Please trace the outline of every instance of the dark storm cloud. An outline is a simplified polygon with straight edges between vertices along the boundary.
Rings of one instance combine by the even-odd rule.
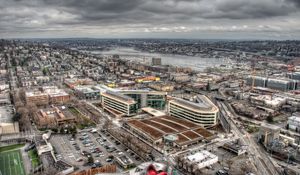
[[[13,0],[15,1],[0,0],[0,37],[2,33],[25,32],[49,32],[65,30],[68,32],[75,30],[79,32],[93,33],[97,34],[97,30],[107,32],[112,31],[117,33],[141,31],[150,32],[162,31],[165,32],[185,32],[201,30],[233,31],[256,30],[262,31],[271,29],[277,32],[281,30],[280,25],[284,26],[282,21],[289,22],[295,26],[290,26],[291,29],[300,27],[298,19],[294,17],[299,13],[300,5],[300,0]],[[262,20],[265,20],[271,24],[256,29],[254,26],[262,25]],[[278,23],[274,22],[278,18]]]

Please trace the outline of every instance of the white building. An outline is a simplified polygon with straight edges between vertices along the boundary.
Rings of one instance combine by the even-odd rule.
[[[177,98],[173,98],[173,99],[169,101],[169,105],[168,110],[169,114],[172,116],[189,120],[201,125],[205,127],[213,126],[217,124],[217,118],[219,110],[217,106],[209,99],[206,96],[202,95],[198,95],[195,100],[195,102],[193,101],[189,101]]]
[[[180,157],[178,160],[178,165],[181,166],[182,166],[182,168],[191,173],[194,172],[195,172],[201,169],[212,165],[218,162],[218,156],[215,155],[206,150],[204,150],[194,153],[188,153],[184,155],[180,155]]]
[[[290,117],[289,116],[287,124],[289,129],[300,132],[300,117],[295,115]]]

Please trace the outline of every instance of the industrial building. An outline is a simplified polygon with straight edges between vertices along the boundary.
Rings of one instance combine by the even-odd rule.
[[[189,152],[185,154],[182,154],[178,155],[177,159],[177,163],[180,168],[182,168],[188,172],[192,174],[193,174],[201,169],[212,165],[218,162],[218,156],[215,155],[206,150],[201,150],[203,151],[193,152]]]
[[[193,101],[189,101],[178,98],[174,98],[169,101],[168,111],[170,115],[176,117],[186,119],[201,125],[205,127],[208,127],[213,126],[217,124],[217,118],[219,110],[217,106],[212,103],[206,96],[202,95],[199,95],[195,97]]]
[[[144,140],[146,142],[152,145],[158,145],[163,144],[166,140],[164,139],[170,138],[167,136],[173,136],[174,140],[171,146],[179,148],[184,148],[198,143],[204,140],[210,141],[209,140],[213,139],[213,134],[208,131],[202,127],[192,122],[187,120],[169,116],[164,116],[160,117],[152,117],[145,119],[134,119],[126,121],[122,126],[129,132]]]

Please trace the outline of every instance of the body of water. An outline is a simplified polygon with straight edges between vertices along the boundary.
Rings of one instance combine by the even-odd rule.
[[[107,51],[92,51],[89,53],[96,54],[100,54],[106,56],[110,56],[115,54],[119,55],[121,59],[125,59],[132,60],[140,62],[150,62],[152,57],[156,57],[161,58],[163,66],[164,65],[171,65],[176,66],[189,67],[195,70],[201,71],[208,67],[213,67],[218,66],[222,64],[227,64],[231,62],[231,60],[227,58],[205,58],[197,56],[172,55],[168,54],[164,54],[145,52],[139,51],[132,48],[114,48],[114,49]]]

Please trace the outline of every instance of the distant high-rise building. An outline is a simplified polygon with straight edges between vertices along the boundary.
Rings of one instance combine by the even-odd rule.
[[[157,65],[161,65],[161,58],[154,58],[153,56],[152,60],[152,64],[153,66]]]

